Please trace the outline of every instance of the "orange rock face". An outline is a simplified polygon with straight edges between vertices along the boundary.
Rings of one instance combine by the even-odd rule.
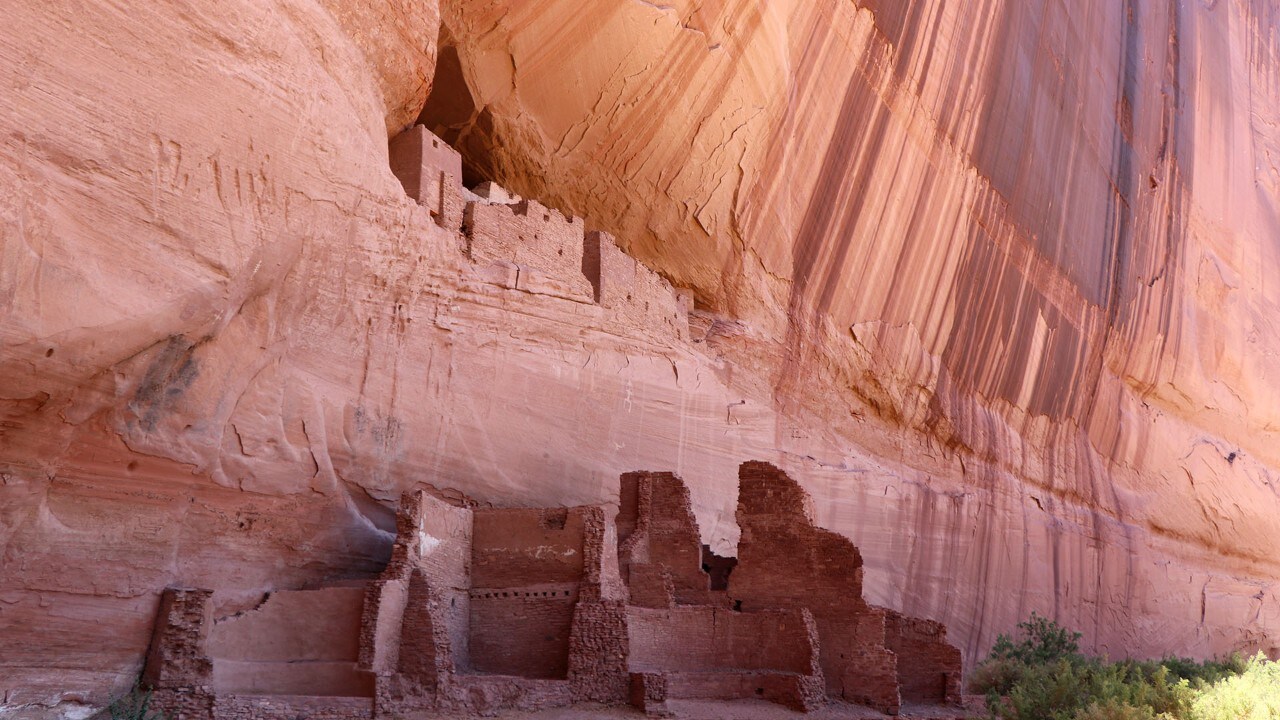
[[[620,471],[674,469],[687,481],[704,542],[724,556],[735,550],[734,468],[749,456],[786,468],[814,496],[816,521],[861,547],[867,601],[942,622],[970,660],[1034,609],[1082,630],[1090,649],[1118,656],[1278,648],[1280,287],[1280,17],[1269,2],[710,2],[417,2],[153,3],[127,8],[67,1],[9,7],[0,40],[0,438],[0,716],[83,717],[131,684],[141,668],[164,586],[217,587],[211,611],[220,618],[260,603],[265,592],[379,573],[391,552],[395,497],[422,484],[492,505],[554,506],[615,501]],[[462,151],[465,184],[494,179],[523,199],[488,190],[470,199],[498,230],[480,240],[459,207],[417,205],[391,172],[387,145],[422,109],[422,121]],[[561,221],[552,244],[528,254],[512,240],[541,208]],[[584,267],[624,268],[597,285],[563,259],[581,235]],[[595,231],[673,281],[678,294]]]

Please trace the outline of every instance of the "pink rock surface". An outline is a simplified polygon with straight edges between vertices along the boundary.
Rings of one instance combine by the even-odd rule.
[[[83,717],[134,682],[165,585],[218,587],[223,612],[254,606],[265,591],[378,572],[390,553],[394,497],[423,482],[496,505],[588,504],[613,499],[620,471],[674,469],[687,480],[704,539],[723,555],[733,552],[735,467],[746,457],[774,461],[814,495],[817,521],[861,547],[868,601],[943,622],[970,660],[1034,609],[1084,631],[1089,649],[1117,656],[1277,648],[1280,433],[1277,244],[1280,233],[1280,17],[1267,2],[1116,3],[996,2],[537,2],[347,3],[307,0],[110,4],[63,1],[7,7],[0,40],[0,472],[0,715]],[[387,141],[427,105],[424,119],[463,150],[468,170],[617,237],[619,245],[697,296],[689,340],[589,301],[577,278],[523,286],[464,253],[465,241],[408,198],[388,166]],[[438,36],[444,45],[428,101]]]

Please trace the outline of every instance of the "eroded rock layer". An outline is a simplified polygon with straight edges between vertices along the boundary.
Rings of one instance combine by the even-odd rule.
[[[0,714],[86,716],[138,676],[165,586],[212,587],[219,616],[256,606],[265,592],[374,575],[391,553],[394,498],[422,484],[495,506],[580,505],[614,500],[620,471],[671,467],[685,478],[704,541],[722,556],[735,554],[734,469],[740,457],[763,457],[803,478],[821,526],[851,538],[863,553],[867,601],[942,622],[969,659],[1034,609],[1084,631],[1090,648],[1117,656],[1276,648],[1280,526],[1276,237],[1280,236],[1280,16],[1268,2],[845,2],[385,2],[364,9],[325,0],[161,2],[127,7],[67,0],[7,7],[0,45],[0,375]],[[416,204],[389,168],[388,141],[420,114],[423,122],[462,150],[466,186],[493,179],[524,199],[479,186],[472,200],[503,229],[478,241],[461,208]],[[521,255],[520,235],[544,208],[557,246],[631,273],[614,296],[550,254]],[[596,231],[694,295],[696,306],[682,332],[683,299],[655,293],[674,318],[633,302],[665,288]]]

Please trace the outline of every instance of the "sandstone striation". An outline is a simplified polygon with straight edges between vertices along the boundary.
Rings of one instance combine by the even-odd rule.
[[[162,2],[129,7],[62,0],[8,7],[0,43],[0,389],[0,717],[89,717],[141,674],[160,616],[198,631],[199,622],[329,597],[333,626],[356,623],[351,588],[377,581],[394,554],[397,498],[419,488],[479,509],[624,505],[615,478],[635,468],[670,468],[683,476],[704,554],[732,584],[750,576],[753,523],[737,515],[735,474],[741,457],[758,457],[798,477],[813,500],[810,541],[858,546],[867,615],[882,621],[889,653],[926,643],[941,627],[969,660],[1034,609],[1085,632],[1087,649],[1119,656],[1280,650],[1280,550],[1277,244],[1280,223],[1280,13],[1268,2],[769,2],[333,2],[329,0]],[[310,648],[309,663],[366,662],[357,643]],[[196,661],[176,670],[196,686],[218,672]],[[671,680],[654,673],[638,692],[657,703]],[[362,679],[330,666],[332,683],[355,687]],[[211,594],[165,595],[169,588],[211,588]],[[825,615],[809,609],[822,647]]]

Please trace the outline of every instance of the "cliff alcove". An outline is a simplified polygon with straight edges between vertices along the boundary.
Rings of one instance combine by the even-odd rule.
[[[906,634],[938,626],[967,662],[1033,611],[1084,632],[1085,651],[1113,656],[1280,651],[1279,351],[1280,11],[1264,0],[1205,3],[779,0],[771,2],[491,0],[92,3],[59,0],[8,7],[0,40],[0,472],[0,718],[88,717],[134,685],[173,589],[210,592],[190,605],[213,618],[261,617],[327,588],[332,623],[355,627],[353,584],[377,581],[393,556],[401,498],[410,491],[480,510],[621,506],[618,476],[641,468],[671,470],[683,478],[698,537],[683,546],[693,569],[734,556],[724,593],[753,583],[737,515],[739,463],[759,458],[791,476],[812,500],[812,527],[859,548],[862,597]],[[359,642],[307,648],[309,662],[351,664]],[[258,651],[228,634],[222,657]],[[335,686],[377,689],[341,668]],[[658,677],[638,681],[645,697],[661,697]]]

